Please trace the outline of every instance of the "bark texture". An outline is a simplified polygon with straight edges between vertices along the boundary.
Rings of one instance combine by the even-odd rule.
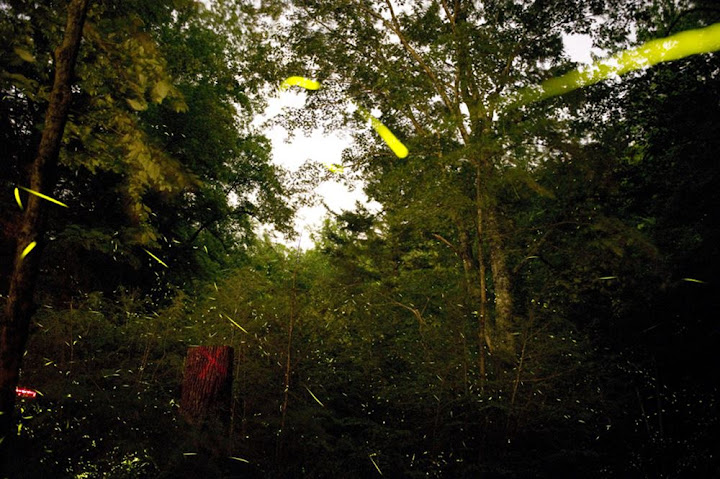
[[[487,207],[484,213],[486,236],[488,240],[491,271],[493,282],[495,301],[495,335],[499,340],[498,348],[514,357],[515,349],[513,331],[514,327],[513,314],[513,300],[511,286],[510,272],[507,266],[506,254],[496,212],[493,207]]]
[[[9,290],[0,325],[0,437],[5,438],[1,447],[6,448],[13,436],[15,393],[28,334],[31,317],[34,311],[33,299],[42,248],[42,237],[45,230],[47,209],[55,206],[30,194],[19,229],[13,267],[9,283]],[[88,6],[91,0],[73,0],[68,4],[66,26],[62,43],[54,52],[55,68],[54,79],[37,154],[30,168],[29,188],[50,195],[55,185],[58,156],[70,105],[72,80]],[[20,258],[23,251],[34,240],[39,245],[24,258]]]
[[[196,346],[188,349],[183,380],[180,411],[183,416],[190,424],[198,426],[206,421],[219,419],[222,423],[222,416],[229,411],[232,390],[234,353],[233,347],[227,346]]]

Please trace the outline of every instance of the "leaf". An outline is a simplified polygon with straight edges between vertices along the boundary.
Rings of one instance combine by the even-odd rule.
[[[133,110],[138,111],[143,111],[147,109],[148,108],[147,103],[143,100],[130,99],[126,99],[126,100],[128,104]]]
[[[35,62],[35,59],[33,55],[28,51],[22,48],[16,47],[15,46],[14,51],[23,61],[30,62],[30,63]]]
[[[151,92],[152,101],[156,103],[160,103],[166,98],[171,88],[171,84],[167,81],[163,80],[156,83]]]
[[[185,113],[189,111],[189,108],[185,101],[176,99],[173,103],[172,106],[175,112],[178,113]]]
[[[11,80],[13,85],[21,89],[24,93],[28,94],[31,99],[35,98],[35,92],[38,90],[39,86],[38,82],[27,77],[21,74],[15,73],[3,73],[2,76]]]

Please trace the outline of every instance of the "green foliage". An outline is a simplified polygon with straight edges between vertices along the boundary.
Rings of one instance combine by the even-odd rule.
[[[179,297],[174,305],[162,310],[132,292],[121,292],[113,302],[96,293],[87,296],[76,306],[68,310],[56,310],[48,306],[42,308],[35,317],[35,327],[26,357],[23,378],[28,387],[37,388],[42,395],[27,401],[24,406],[29,412],[21,422],[21,444],[43,444],[34,450],[32,458],[25,457],[15,465],[16,477],[37,477],[49,474],[58,477],[143,477],[155,474],[172,459],[174,451],[167,448],[179,430],[176,395],[185,349],[182,342],[166,334],[174,330],[183,308]]]
[[[54,214],[34,323],[21,383],[44,394],[22,402],[20,436],[26,453],[14,465],[17,477],[376,477],[435,477],[710,477],[717,473],[717,371],[711,368],[717,348],[718,168],[718,57],[697,57],[639,72],[622,83],[601,84],[503,115],[495,111],[507,93],[572,69],[561,55],[561,33],[599,32],[598,43],[621,50],[624,21],[635,21],[641,41],[718,20],[702,1],[687,10],[681,2],[562,2],[411,2],[391,12],[383,2],[296,2],[290,11],[277,1],[258,8],[222,0],[211,13],[193,2],[98,2],[91,13],[55,195],[73,206]],[[382,111],[382,119],[411,149],[408,158],[395,158],[365,130],[343,160],[383,208],[375,214],[361,207],[333,215],[316,234],[314,250],[296,251],[253,236],[255,223],[290,224],[289,194],[300,183],[270,163],[269,142],[247,127],[265,80],[280,81],[285,74],[314,76],[324,85],[288,123],[303,127],[357,125],[361,115],[341,112],[337,105],[347,98]],[[11,166],[0,173],[6,183],[21,183],[42,116],[51,50],[62,30],[50,7],[16,1],[0,11],[0,30],[13,40],[0,51],[1,129]],[[231,414],[198,433],[178,418],[179,389],[187,346],[228,344],[236,350]],[[499,255],[504,259],[513,305],[512,350],[499,351],[496,331]],[[280,36],[271,38],[259,26],[286,14],[290,22],[277,25]],[[601,27],[589,19],[611,4],[616,8]],[[168,270],[142,250],[160,256]]]
[[[251,240],[256,222],[273,223],[281,230],[289,231],[291,208],[288,204],[283,170],[270,164],[269,142],[247,128],[255,103],[242,83],[249,50],[234,53],[231,47],[245,38],[231,38],[213,30],[218,16],[189,1],[153,3],[96,2],[90,11],[73,90],[73,107],[66,130],[56,193],[72,207],[63,215],[51,216],[51,238],[58,238],[57,250],[74,252],[73,265],[57,260],[47,266],[59,273],[73,271],[76,280],[93,276],[93,267],[86,259],[98,260],[114,273],[91,280],[84,291],[100,289],[108,293],[121,284],[139,285],[146,289],[191,283],[192,278],[212,276]],[[51,48],[59,38],[55,12],[49,7],[34,8],[22,1],[2,11],[1,27],[19,40],[2,54],[3,124],[7,126],[7,146],[13,167],[2,172],[5,187],[26,184],[24,166],[34,153],[50,76]],[[171,267],[158,283],[143,248],[151,250]],[[16,216],[6,223],[4,244],[12,244],[12,225],[19,220]],[[226,35],[242,35],[242,31],[222,31]],[[32,46],[36,62],[27,61]],[[24,60],[14,50],[24,52]]]

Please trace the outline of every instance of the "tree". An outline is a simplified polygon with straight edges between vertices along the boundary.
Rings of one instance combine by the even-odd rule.
[[[547,137],[566,131],[556,109],[558,101],[522,106],[514,111],[504,111],[504,97],[570,67],[562,52],[561,33],[591,31],[590,17],[612,3],[534,2],[447,2],[411,3],[399,8],[392,1],[323,3],[297,2],[288,17],[293,21],[286,38],[307,64],[290,63],[288,67],[309,75],[315,74],[327,89],[312,95],[306,110],[320,109],[329,116],[339,98],[349,98],[363,106],[381,109],[383,122],[404,139],[412,154],[400,160],[372,146],[367,136],[359,137],[360,149],[345,158],[369,183],[368,191],[385,206],[389,218],[395,216],[399,222],[407,221],[455,253],[470,306],[466,311],[467,320],[477,322],[479,353],[478,366],[487,375],[486,356],[492,354],[494,366],[517,365],[517,338],[528,311],[515,297],[518,280],[514,272],[523,254],[512,255],[509,244],[516,233],[508,206],[502,202],[501,191],[509,185],[548,195],[548,191],[529,174],[532,167],[548,159]],[[302,113],[296,124],[303,124],[311,113]],[[345,119],[356,126],[357,115]],[[433,214],[439,219],[428,222]]]
[[[287,207],[283,171],[270,164],[269,141],[248,129],[248,120],[255,108],[252,88],[245,83],[232,42],[237,41],[214,31],[215,14],[192,2],[182,2],[107,11],[110,32],[98,35],[96,51],[90,52],[84,65],[85,76],[80,85],[83,108],[77,112],[76,124],[70,135],[64,186],[75,204],[84,204],[56,224],[57,249],[73,251],[72,263],[58,266],[72,272],[74,290],[101,290],[110,294],[120,283],[131,284],[163,299],[173,287],[188,287],[199,278],[208,278],[218,273],[233,253],[242,250],[252,238],[255,222],[272,222],[280,229],[287,228],[291,208]],[[93,263],[102,262],[113,274],[96,275]],[[152,251],[170,267],[166,269],[148,256],[143,248]],[[138,88],[130,90],[122,84],[125,80]],[[116,38],[128,38],[118,46]],[[165,94],[165,101],[159,102],[159,93]],[[97,210],[106,213],[98,219]],[[111,189],[116,195],[104,194]],[[138,50],[146,53],[138,58]]]
[[[7,298],[0,328],[0,435],[10,443],[14,415],[15,393],[33,309],[33,294],[38,273],[40,250],[33,255],[24,256],[27,246],[34,242],[42,242],[46,221],[46,205],[37,196],[32,196],[28,201],[17,240],[17,250]],[[55,74],[37,155],[31,166],[29,179],[30,189],[41,192],[50,192],[55,186],[57,163],[71,99],[71,85],[86,15],[90,0],[74,0],[68,5],[66,26],[62,42],[55,51]]]
[[[238,64],[224,61],[234,55],[226,43],[230,41],[209,30],[213,17],[193,1],[153,4],[106,1],[96,3],[88,11],[85,40],[72,81],[73,104],[67,112],[66,133],[58,143],[59,154],[52,169],[58,188],[38,184],[24,170],[38,132],[50,53],[46,51],[59,35],[51,5],[37,8],[27,2],[16,2],[11,9],[3,10],[2,28],[22,33],[3,55],[3,121],[11,128],[7,133],[11,168],[1,172],[8,184],[35,186],[73,206],[60,214],[49,217],[46,225],[51,241],[43,256],[39,247],[18,264],[29,266],[35,260],[47,272],[40,291],[60,304],[70,304],[74,295],[99,289],[111,295],[119,286],[131,284],[165,301],[173,285],[188,285],[196,277],[218,269],[241,245],[235,244],[239,237],[251,238],[253,221],[273,221],[282,228],[288,221],[291,208],[286,206],[281,171],[269,164],[268,141],[247,131],[238,133],[246,120],[237,120],[235,104],[245,104],[248,115],[253,104],[239,82]],[[31,240],[17,233],[24,221],[17,212],[3,222],[3,245],[22,252]],[[174,268],[164,275],[155,269],[164,267],[145,252],[161,245],[167,253],[156,253]],[[26,216],[37,208],[37,198],[31,195]],[[182,34],[193,48],[184,51]],[[204,62],[210,53],[218,60],[213,63]],[[11,278],[10,264],[1,265]],[[230,193],[238,199],[234,205],[229,202]]]

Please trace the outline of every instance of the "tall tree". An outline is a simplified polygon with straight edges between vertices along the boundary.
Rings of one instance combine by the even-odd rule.
[[[6,444],[11,442],[16,388],[33,310],[33,299],[47,217],[48,204],[36,196],[30,196],[18,235],[14,266],[10,282],[9,291],[0,326],[0,437],[7,439]],[[37,192],[50,192],[54,189],[58,158],[71,100],[71,86],[87,11],[90,0],[72,0],[67,7],[67,20],[62,42],[55,51],[55,70],[53,84],[37,155],[31,166],[29,178],[30,188]],[[39,250],[25,256],[29,245],[40,242]]]
[[[506,245],[511,225],[495,193],[509,170],[519,171],[542,158],[543,127],[555,117],[547,105],[525,106],[514,112],[503,111],[504,96],[522,87],[532,85],[569,65],[562,53],[561,32],[589,32],[591,15],[600,13],[605,2],[582,4],[575,2],[514,2],[506,1],[474,2],[456,1],[410,2],[399,5],[392,1],[319,3],[298,1],[289,16],[293,21],[288,40],[307,62],[304,67],[292,62],[288,68],[300,68],[301,73],[316,74],[331,93],[314,94],[307,108],[322,108],[329,112],[340,98],[350,98],[363,106],[381,109],[383,122],[406,141],[414,160],[393,159],[388,152],[369,147],[353,158],[354,167],[361,169],[372,181],[411,161],[435,163],[450,176],[455,176],[459,187],[472,205],[469,209],[466,202],[444,202],[445,213],[456,226],[453,236],[445,239],[456,251],[466,273],[467,288],[474,301],[481,330],[487,330],[487,340],[501,357],[513,362],[520,312],[513,298],[513,269]],[[401,193],[392,200],[406,204],[421,197]],[[298,121],[307,121],[304,113]]]

